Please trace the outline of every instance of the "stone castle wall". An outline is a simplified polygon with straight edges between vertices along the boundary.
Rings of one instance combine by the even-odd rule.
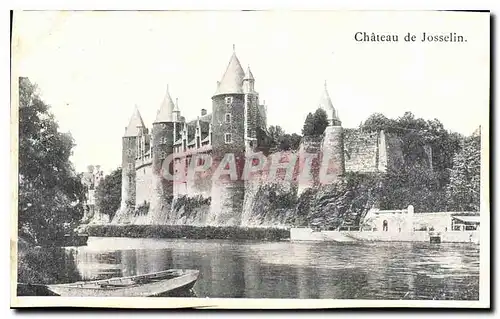
[[[173,203],[168,206],[169,210],[162,222],[169,224],[226,225],[255,226],[282,224],[285,218],[277,218],[259,211],[269,204],[269,191],[273,191],[274,196],[280,196],[288,192],[293,192],[298,196],[307,188],[319,185],[319,172],[323,152],[330,154],[339,164],[337,168],[343,170],[342,165],[345,165],[345,171],[367,172],[386,171],[388,167],[403,165],[403,156],[401,146],[401,140],[397,137],[382,132],[370,133],[339,128],[319,137],[305,137],[298,152],[272,153],[267,156],[267,163],[263,170],[254,174],[250,180],[226,183],[214,182],[211,177],[214,171],[214,167],[206,173],[195,173],[193,180],[187,177],[173,182]],[[144,201],[151,203],[153,194],[152,164],[136,162],[137,166],[135,171],[136,205],[142,205]],[[293,170],[293,180],[283,181],[285,170],[280,168],[275,177],[269,178],[269,171],[271,163],[278,155],[282,155],[280,162],[285,163],[290,160],[290,154],[297,157]],[[191,165],[190,161],[195,160],[196,154],[191,158],[176,158],[173,171],[185,170]],[[319,154],[308,166],[305,162],[308,154]],[[306,180],[301,179],[303,170],[310,166],[310,174]],[[286,217],[287,212],[279,212],[280,217]],[[343,164],[340,153],[345,155],[345,161]],[[343,145],[337,142],[344,139]],[[241,168],[237,172],[241,177]]]
[[[344,133],[345,168],[346,171],[355,172],[360,172],[364,173],[377,171],[379,156],[379,132],[371,132],[367,133],[356,130],[345,130]]]
[[[146,164],[136,170],[136,208],[145,204],[146,203],[151,203],[152,197],[152,191],[153,187],[152,178],[152,164]]]
[[[387,154],[387,169],[396,169],[401,168],[404,164],[403,152],[402,147],[402,141],[400,137],[386,133],[385,136]]]
[[[305,175],[299,176],[297,181],[298,185],[298,194],[300,194],[306,189],[312,187],[317,186],[319,182],[318,178],[320,161],[319,157],[312,158],[308,158],[310,155],[307,154],[319,154],[321,150],[322,144],[322,136],[308,136],[304,137],[299,149],[298,162],[299,172],[306,168],[306,166],[311,166],[310,175],[306,176]],[[309,164],[305,163],[309,160]]]

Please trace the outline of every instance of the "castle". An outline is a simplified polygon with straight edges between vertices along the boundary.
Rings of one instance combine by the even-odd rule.
[[[244,225],[242,214],[244,202],[250,200],[248,194],[250,185],[241,179],[226,181],[203,179],[176,181],[163,178],[162,174],[166,170],[172,175],[190,166],[193,157],[203,162],[198,155],[210,155],[213,161],[220,163],[226,154],[234,154],[237,164],[237,170],[240,175],[244,167],[239,160],[257,152],[268,151],[269,138],[267,130],[267,106],[260,102],[259,94],[255,89],[255,79],[249,66],[245,72],[233,49],[233,54],[212,98],[211,114],[202,108],[200,114],[195,120],[188,121],[182,116],[178,101],[174,102],[168,89],[150,130],[146,127],[136,107],[122,139],[122,192],[121,207],[113,222],[120,223],[136,209],[147,206],[147,223],[175,223],[170,213],[174,201],[180,196],[200,196],[210,199],[210,210],[203,219],[204,224]],[[329,124],[322,138],[304,136],[300,149],[298,162],[304,162],[304,154],[321,152],[336,163],[334,175],[341,176],[346,171],[371,172],[384,172],[390,166],[401,165],[402,159],[401,144],[397,137],[388,136],[382,131],[375,133],[366,133],[355,129],[345,133],[328,93],[325,82],[325,88],[317,107],[322,108],[327,112]],[[299,184],[299,188],[307,187]],[[170,159],[166,165],[166,158]]]

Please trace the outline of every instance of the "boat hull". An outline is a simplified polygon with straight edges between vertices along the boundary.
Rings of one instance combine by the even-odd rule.
[[[191,288],[195,283],[198,278],[199,272],[198,270],[187,270],[185,273],[177,277],[163,280],[123,287],[106,288],[90,287],[77,287],[71,284],[51,285],[47,285],[48,289],[60,296],[69,297],[146,297],[166,294],[173,291],[187,289]]]

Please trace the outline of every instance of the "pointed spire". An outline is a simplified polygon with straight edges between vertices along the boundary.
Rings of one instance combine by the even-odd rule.
[[[328,116],[328,119],[331,124],[339,122],[339,117],[338,119],[337,113],[333,105],[330,97],[328,92],[327,83],[325,79],[324,85],[324,89],[318,106],[324,110],[325,110]]]
[[[180,120],[180,110],[178,101],[178,97],[177,99],[176,97],[175,106],[172,113],[172,117],[174,122],[179,122]]]
[[[138,108],[136,104],[134,110],[133,114],[125,131],[124,137],[134,137],[139,135],[140,131],[140,129],[145,127],[143,120],[141,116]]]
[[[172,113],[175,107],[169,92],[169,87],[167,83],[167,88],[165,96],[159,110],[158,110],[156,118],[154,122],[154,123],[171,122],[173,121]]]
[[[173,111],[176,112],[180,112],[178,100],[178,98],[176,98],[175,106]]]
[[[217,90],[214,96],[218,95],[225,94],[243,93],[242,85],[245,73],[237,57],[235,51],[235,47],[233,43],[233,53],[230,60],[225,72],[219,84],[218,85]]]
[[[255,79],[252,73],[249,65],[248,65],[246,74],[245,75],[244,80],[255,80]]]

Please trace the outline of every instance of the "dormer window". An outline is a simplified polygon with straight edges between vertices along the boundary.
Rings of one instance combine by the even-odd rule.
[[[229,123],[227,124],[231,123],[231,115],[230,113],[226,113],[225,116],[225,123]]]
[[[232,143],[232,134],[230,133],[226,133],[225,136],[225,143],[227,144]]]
[[[233,102],[233,97],[229,96],[227,97],[225,97],[225,104],[227,105],[231,105]]]

